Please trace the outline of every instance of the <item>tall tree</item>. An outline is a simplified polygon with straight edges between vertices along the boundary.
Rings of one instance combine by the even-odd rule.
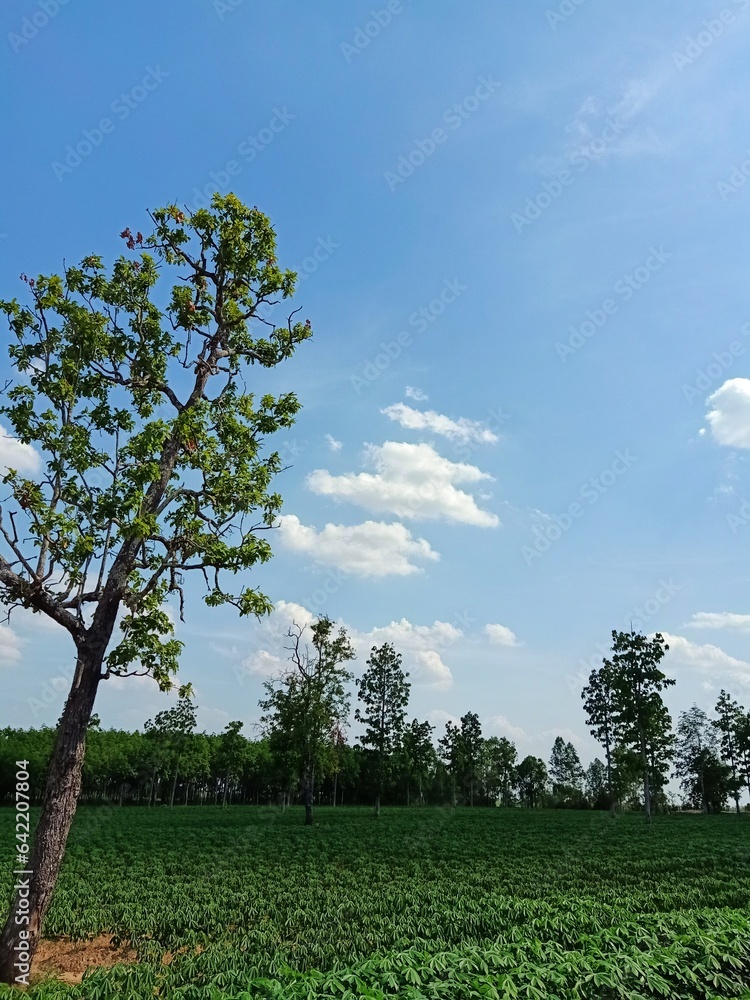
[[[411,780],[416,779],[418,786],[420,806],[424,800],[424,783],[429,775],[433,770],[437,759],[435,749],[432,742],[432,735],[434,728],[428,721],[420,722],[414,718],[410,725],[405,728],[402,738],[401,751],[400,755],[406,780],[406,787],[407,805],[410,805],[410,798]]]
[[[617,729],[615,719],[614,690],[612,684],[611,671],[606,662],[602,667],[591,671],[588,683],[583,689],[582,694],[586,716],[586,721],[591,733],[604,749],[606,768],[606,787],[612,803],[614,802],[613,757],[617,735]]]
[[[469,712],[460,718],[461,728],[458,736],[459,746],[459,758],[463,783],[469,787],[469,805],[474,806],[474,794],[479,775],[483,742],[481,724],[477,714]]]
[[[554,741],[549,764],[549,776],[553,784],[553,792],[559,799],[563,805],[580,803],[584,773],[579,756],[573,744],[558,736]]]
[[[240,733],[243,727],[243,722],[238,720],[228,723],[220,737],[219,744],[219,762],[223,772],[223,781],[222,804],[223,809],[227,806],[228,792],[230,780],[241,772],[243,754],[247,743]]]
[[[500,800],[505,807],[510,806],[512,798],[512,789],[517,757],[517,750],[514,744],[506,738],[493,736],[484,740],[481,754],[483,781],[487,795],[491,801]]]
[[[610,805],[611,788],[608,784],[608,775],[606,765],[598,758],[594,758],[585,772],[585,787],[588,798],[592,807],[600,809],[605,801],[608,807]]]
[[[23,928],[32,958],[57,879],[80,788],[86,732],[99,684],[114,675],[149,673],[167,690],[177,669],[180,647],[162,603],[169,592],[182,596],[182,578],[191,573],[207,580],[207,604],[233,603],[242,614],[265,614],[271,607],[267,598],[248,586],[235,595],[223,589],[221,570],[238,573],[270,558],[270,544],[257,532],[272,527],[282,499],[268,488],[282,461],[277,453],[261,457],[263,436],[291,425],[300,406],[292,393],[255,398],[244,390],[243,374],[253,363],[269,369],[289,358],[312,331],[300,322],[275,328],[261,317],[265,306],[292,295],[296,274],[278,268],[274,232],[268,219],[230,194],[187,216],[174,205],[153,212],[151,236],[122,231],[128,250],[107,276],[100,257],[91,255],[59,275],[26,278],[28,302],[0,301],[11,330],[10,358],[18,376],[0,409],[0,415],[18,442],[37,451],[40,472],[9,470],[3,479],[8,497],[0,506],[0,601],[44,614],[70,636],[76,650],[73,680],[59,725],[30,863],[28,924],[15,924],[20,897],[14,897],[0,941],[0,981],[13,983],[15,946]],[[154,286],[173,270],[171,294]],[[262,337],[250,330],[255,321],[267,323]],[[112,641],[121,610],[121,635]]]
[[[681,712],[678,720],[675,768],[676,775],[681,778],[681,786],[692,802],[699,802],[702,810],[707,813],[720,810],[726,797],[730,770],[728,766],[722,767],[719,755],[719,741],[715,728],[704,711],[694,704],[689,710]]]
[[[740,737],[742,725],[743,710],[736,701],[732,700],[727,692],[722,689],[715,708],[717,718],[712,722],[719,734],[721,757],[731,770],[731,780],[730,793],[734,799],[736,812],[740,814],[740,792],[742,785],[742,765],[740,745]]]
[[[676,682],[660,671],[659,664],[669,647],[659,632],[651,640],[639,633],[612,631],[612,659],[604,659],[604,668],[611,673],[616,724],[620,727],[622,744],[637,750],[641,760],[644,813],[649,821],[652,814],[652,787],[654,779],[661,780],[656,772],[671,755],[671,720],[661,697],[661,691]]]
[[[278,680],[264,683],[267,696],[260,704],[265,713],[261,720],[269,736],[272,750],[279,750],[293,758],[303,788],[306,826],[313,824],[313,800],[316,775],[331,767],[333,745],[331,734],[336,727],[345,725],[349,708],[349,695],[344,686],[354,678],[344,664],[355,658],[355,652],[344,628],[334,634],[334,623],[326,616],[310,625],[312,651],[303,640],[305,627],[293,624],[288,631],[291,667]]]
[[[439,755],[449,772],[451,784],[451,804],[455,809],[457,802],[457,778],[462,768],[462,749],[460,737],[460,729],[452,721],[447,720],[444,734],[438,741]]]
[[[393,768],[395,754],[399,748],[403,732],[410,690],[408,675],[402,668],[402,657],[389,642],[379,647],[373,646],[367,664],[367,668],[358,682],[358,697],[363,707],[355,710],[355,719],[366,727],[360,741],[363,747],[371,753],[374,759],[374,771],[376,787],[375,812],[379,816],[382,791],[386,780]]]
[[[170,808],[174,806],[175,791],[180,768],[187,749],[189,738],[196,726],[196,714],[195,707],[188,696],[180,697],[176,705],[157,714],[154,719],[146,722],[144,728],[146,734],[152,736],[161,746],[164,759],[168,760],[172,778],[170,793]]]
[[[547,769],[544,761],[537,757],[529,755],[522,760],[516,769],[515,782],[519,790],[519,798],[529,807],[534,807],[539,804],[546,788],[548,777]]]

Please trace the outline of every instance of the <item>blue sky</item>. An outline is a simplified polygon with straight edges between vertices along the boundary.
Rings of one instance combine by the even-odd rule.
[[[93,251],[113,261],[123,227],[147,229],[146,210],[174,201],[194,208],[214,190],[232,191],[270,216],[278,234],[280,262],[300,272],[296,301],[316,333],[266,384],[298,393],[304,407],[293,430],[276,443],[291,465],[276,484],[286,500],[272,560],[252,577],[278,608],[262,625],[203,607],[196,591],[178,635],[185,643],[181,674],[197,688],[201,724],[214,731],[235,717],[254,722],[263,679],[283,662],[287,623],[325,612],[348,627],[358,642],[360,671],[372,643],[394,641],[413,677],[412,712],[437,723],[477,710],[486,732],[512,736],[522,752],[548,756],[555,734],[574,740],[586,760],[598,752],[584,725],[579,687],[609,646],[610,631],[634,626],[671,638],[664,669],[679,681],[666,698],[674,715],[694,701],[710,709],[723,685],[748,706],[750,674],[747,542],[750,537],[750,302],[747,295],[750,150],[747,53],[750,0],[708,7],[698,2],[520,4],[413,0],[339,5],[211,0],[85,4],[17,0],[3,7],[1,84],[7,95],[0,275],[4,297],[21,296],[18,273],[51,273]],[[1,632],[2,725],[55,723],[73,656],[51,626],[18,614]],[[97,705],[105,725],[139,726],[167,702],[146,680],[103,684]],[[13,443],[0,438],[0,460],[15,454]]]

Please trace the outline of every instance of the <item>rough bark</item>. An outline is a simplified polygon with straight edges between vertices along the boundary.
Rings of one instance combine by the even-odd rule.
[[[20,931],[29,932],[26,941],[31,962],[34,955],[57,880],[81,788],[86,733],[101,675],[103,650],[79,650],[73,683],[62,714],[51,759],[30,861],[28,868],[30,874],[17,877],[17,884],[27,881],[25,886],[16,892],[0,941],[0,982],[11,984],[18,982],[19,968],[16,964],[19,953]]]

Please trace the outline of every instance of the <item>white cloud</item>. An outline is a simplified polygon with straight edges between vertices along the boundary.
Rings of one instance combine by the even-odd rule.
[[[419,402],[426,401],[428,398],[427,394],[417,387],[407,386],[405,388],[405,393],[406,397]]]
[[[4,427],[0,424],[0,473],[5,474],[11,467],[21,474],[33,475],[41,469],[41,460],[39,455],[33,447],[23,443],[11,436]]]
[[[288,665],[287,658],[279,656],[265,649],[261,649],[250,654],[242,659],[240,666],[243,673],[264,678],[264,679],[274,677],[281,673]]]
[[[0,625],[0,663],[8,664],[20,662],[21,657],[20,639],[11,627],[4,625]]]
[[[515,743],[524,743],[528,741],[528,736],[525,730],[521,727],[513,725],[505,716],[497,715],[489,719],[487,725],[491,735],[502,736]]]
[[[498,516],[478,507],[474,497],[456,487],[455,483],[474,483],[493,478],[472,465],[452,462],[442,457],[429,445],[387,441],[382,446],[366,445],[366,458],[375,469],[375,473],[350,473],[335,477],[325,470],[315,470],[308,476],[307,484],[313,492],[340,500],[347,500],[377,513],[389,513],[406,518],[441,519],[484,527],[493,527],[499,524]]]
[[[710,613],[706,612],[698,612],[693,615],[690,621],[686,623],[684,627],[707,629],[733,629],[743,631],[750,631],[750,614],[739,614],[727,612]]]
[[[663,638],[670,647],[664,659],[665,664],[692,668],[711,677],[729,677],[744,685],[750,683],[750,663],[737,659],[713,644],[696,644],[684,637],[663,633]]]
[[[392,643],[397,651],[402,653],[405,667],[410,671],[412,681],[445,689],[452,685],[453,677],[450,669],[441,657],[441,650],[463,637],[462,631],[448,622],[435,621],[432,625],[416,625],[403,618],[397,622],[393,621],[389,625],[377,627],[366,633],[358,633],[355,638],[369,650],[372,645],[379,646],[386,642]]]
[[[428,722],[436,728],[435,738],[440,738],[444,735],[443,731],[447,722],[451,722],[455,726],[460,728],[460,719],[445,710],[439,709],[433,709],[428,712],[426,717]]]
[[[707,399],[707,406],[711,407],[707,415],[707,420],[714,440],[721,445],[738,448],[750,448],[750,379],[735,378],[727,381]]]
[[[405,428],[415,430],[427,430],[459,442],[474,442],[494,445],[499,440],[496,434],[480,422],[461,417],[457,421],[434,411],[420,411],[401,403],[395,403],[379,411]]]
[[[325,435],[326,442],[329,448],[333,452],[337,452],[341,450],[342,446],[342,442],[337,440],[330,434]]]
[[[438,560],[439,556],[424,538],[415,538],[403,524],[371,521],[349,526],[328,523],[322,530],[303,525],[294,514],[280,517],[280,533],[282,544],[292,551],[308,554],[321,565],[330,566],[361,576],[381,577],[391,575],[403,576],[424,571],[411,560]]]
[[[492,644],[506,646],[514,646],[519,645],[517,638],[511,629],[504,625],[489,623],[484,626],[484,631]]]

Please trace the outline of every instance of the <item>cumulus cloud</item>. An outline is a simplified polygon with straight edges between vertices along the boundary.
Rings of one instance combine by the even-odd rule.
[[[33,447],[23,443],[14,437],[0,424],[0,473],[5,474],[10,468],[14,469],[21,474],[32,475],[38,472],[41,468],[41,460],[39,455]]]
[[[336,622],[336,629],[344,627],[357,653],[353,669],[361,672],[373,646],[380,646],[387,642],[391,643],[402,656],[404,669],[409,671],[411,682],[444,690],[450,687],[453,679],[450,668],[443,660],[444,651],[464,636],[463,632],[450,623],[437,621],[430,625],[421,625],[402,619],[383,626],[377,626],[368,631],[361,631],[343,622]],[[287,633],[292,625],[306,627],[316,618],[307,608],[292,602],[279,601],[271,614],[262,620],[255,628],[253,647],[241,658],[237,657],[234,672],[240,684],[249,677],[267,678],[276,676],[288,666],[290,639]],[[309,631],[302,637],[309,639]]]
[[[482,444],[495,444],[498,440],[497,435],[480,422],[461,417],[456,420],[433,411],[420,411],[400,402],[382,409],[381,413],[405,428],[415,430],[426,430],[446,437],[459,443],[474,442]]]
[[[326,442],[329,448],[333,452],[337,452],[341,450],[342,446],[342,442],[335,439],[330,433],[325,435]]]
[[[375,469],[374,473],[350,473],[335,477],[326,470],[317,469],[308,476],[307,484],[314,493],[352,502],[376,513],[387,513],[406,518],[441,519],[484,527],[496,527],[500,522],[496,515],[479,507],[472,495],[456,487],[456,483],[475,483],[493,478],[472,465],[452,462],[442,457],[429,444],[413,444],[388,441],[381,446],[367,445],[365,458]]]
[[[409,530],[400,522],[388,523],[371,521],[349,526],[328,523],[322,530],[303,525],[295,514],[280,517],[280,533],[282,543],[287,549],[309,555],[319,564],[334,567],[353,574],[366,577],[401,576],[423,572],[423,568],[411,560],[438,560],[439,556],[424,538],[414,538]]]
[[[719,647],[712,644],[700,644],[692,642],[685,637],[663,633],[663,637],[670,648],[665,657],[664,664],[670,666],[685,667],[696,670],[711,677],[728,677],[744,685],[750,683],[750,663],[736,658],[727,653]]]
[[[491,735],[501,736],[515,743],[523,743],[527,742],[529,738],[525,730],[521,727],[513,725],[507,717],[501,715],[497,715],[488,719],[488,725]]]
[[[750,615],[725,612],[712,613],[708,612],[698,612],[686,623],[684,627],[707,629],[721,629],[745,631],[750,631]]]
[[[492,644],[506,646],[515,646],[519,644],[516,636],[511,629],[504,625],[489,623],[484,626],[484,631]]]
[[[407,386],[405,388],[405,393],[406,397],[419,402],[428,400],[427,394],[417,387]]]
[[[707,399],[707,404],[710,408],[707,415],[707,419],[712,436],[718,444],[730,447],[746,449],[750,447],[750,379],[742,378],[734,378],[727,381]]]

